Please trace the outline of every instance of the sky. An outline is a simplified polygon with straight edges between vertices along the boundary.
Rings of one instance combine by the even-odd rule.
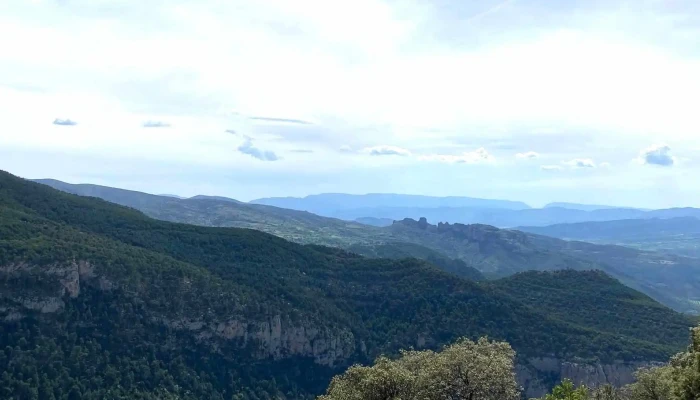
[[[700,2],[693,0],[505,0],[357,0],[350,2],[311,0],[3,0],[0,11],[0,169],[28,178],[52,178],[74,183],[93,183],[160,194],[229,196],[245,201],[268,196],[301,196],[325,192],[364,193],[389,192],[443,196],[452,195],[519,200],[537,206],[556,201],[648,207],[700,206],[700,48]]]

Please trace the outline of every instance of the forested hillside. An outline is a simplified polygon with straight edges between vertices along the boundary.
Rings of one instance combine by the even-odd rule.
[[[384,256],[391,257],[385,246],[395,249],[400,242],[401,254],[426,259],[427,249],[440,254],[441,260],[460,260],[491,278],[504,276],[526,270],[601,269],[677,311],[698,314],[700,310],[700,259],[675,256],[614,246],[595,245],[578,242],[571,242],[484,225],[442,224],[433,225],[423,218],[416,220],[405,218],[383,228],[318,216],[307,212],[235,202],[230,199],[179,199],[93,185],[74,185],[52,180],[40,181],[67,192],[88,196],[96,196],[109,201],[139,209],[149,216],[168,221],[210,226],[250,228],[263,231],[298,243],[327,245],[356,251],[371,256],[384,246]],[[435,262],[434,256],[432,262],[439,266],[445,266],[446,262]],[[448,271],[455,272],[455,264],[449,264]],[[416,245],[417,249],[407,250],[410,244]]]
[[[509,341],[526,363],[527,357],[544,356],[606,362],[614,360],[663,360],[682,346],[668,328],[651,327],[648,336],[638,336],[632,331],[612,334],[588,325],[586,319],[566,321],[503,293],[502,289],[463,279],[418,260],[367,259],[338,249],[300,245],[254,230],[189,226],[150,219],[137,211],[92,198],[74,196],[0,172],[0,349],[1,388],[4,398],[32,398],[35,393],[43,398],[166,398],[171,393],[183,398],[267,398],[273,394],[299,399],[322,392],[331,376],[355,361],[366,362],[383,353],[393,354],[403,347],[432,348],[460,337],[488,336]],[[659,306],[660,316],[681,326],[684,317]]]

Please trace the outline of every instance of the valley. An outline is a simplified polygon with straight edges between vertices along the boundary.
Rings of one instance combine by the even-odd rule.
[[[430,224],[426,218],[402,218],[385,227],[370,226],[354,222],[320,216],[304,211],[285,209],[266,205],[242,203],[218,199],[180,199],[94,185],[74,185],[52,180],[40,180],[39,182],[73,194],[96,197],[140,210],[150,217],[167,221],[207,226],[247,228],[259,230],[302,244],[313,244],[338,247],[371,257],[402,257],[407,256],[430,260],[440,267],[450,263],[447,269],[462,275],[476,277],[473,268],[488,278],[496,278],[527,270],[600,269],[677,311],[696,314],[700,312],[700,260],[692,257],[604,244],[594,244],[577,241],[567,241],[537,234],[497,228],[481,224],[470,225],[442,223]],[[648,223],[674,220],[649,219]],[[409,250],[409,244],[417,247]],[[442,262],[434,262],[439,257]]]
[[[99,199],[68,194],[0,172],[0,310],[2,346],[14,349],[1,358],[4,389],[37,384],[43,390],[69,392],[75,389],[88,396],[164,397],[167,393],[183,398],[258,398],[271,397],[312,398],[323,391],[332,376],[355,362],[368,363],[380,354],[394,354],[403,348],[437,348],[463,336],[475,338],[483,335],[510,342],[518,354],[518,376],[529,395],[540,395],[562,377],[584,377],[592,382],[627,383],[638,366],[664,360],[685,346],[688,329],[696,320],[666,308],[649,297],[623,285],[601,271],[526,272],[495,281],[484,281],[471,266],[488,271],[487,265],[515,265],[515,259],[541,260],[543,269],[571,267],[589,270],[594,265],[564,254],[552,262],[545,251],[531,248],[529,236],[489,227],[452,225],[431,226],[425,221],[404,221],[374,237],[415,238],[434,244],[422,236],[437,235],[450,247],[456,242],[474,243],[470,253],[456,252],[453,260],[431,249],[400,245],[386,238],[381,246],[366,237],[375,229],[357,232],[341,221],[338,229],[348,229],[371,246],[359,250],[376,258],[367,258],[338,248],[299,244],[251,229],[197,226],[152,219],[140,212]],[[78,353],[95,361],[95,368],[86,368]],[[468,259],[476,248],[488,257]],[[590,374],[590,365],[606,374]],[[470,276],[457,276],[468,267]],[[506,258],[503,249],[515,255]],[[576,306],[576,314],[565,311]],[[306,219],[319,218],[302,213]]]

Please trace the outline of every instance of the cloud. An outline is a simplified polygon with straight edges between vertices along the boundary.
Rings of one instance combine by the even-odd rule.
[[[515,155],[516,159],[522,160],[535,159],[539,158],[539,153],[532,151],[522,153],[518,153]]]
[[[238,147],[238,151],[244,154],[249,155],[259,160],[264,161],[276,161],[280,159],[274,152],[270,151],[262,150],[254,146],[251,138],[246,136],[243,144]]]
[[[540,168],[541,170],[551,172],[557,172],[562,170],[562,167],[557,165],[541,165]]]
[[[668,145],[661,144],[657,144],[649,147],[650,148],[645,149],[640,152],[639,161],[640,163],[648,165],[655,165],[659,166],[668,167],[673,166],[676,162],[676,158],[670,154],[671,150]]]
[[[308,125],[312,125],[312,123],[308,121],[297,119],[282,118],[270,117],[254,116],[249,118],[252,120],[268,122],[277,123],[293,124]]]
[[[172,126],[168,123],[161,121],[145,121],[142,125],[142,127],[147,128],[162,128],[168,127]]]
[[[454,155],[436,154],[426,155],[419,157],[421,160],[442,162],[445,163],[461,163],[472,164],[495,161],[495,157],[489,153],[486,149],[483,147],[471,152],[465,152],[461,155]]]
[[[603,162],[599,164],[599,168],[610,168],[611,166],[612,165],[608,162]]]
[[[352,153],[353,151],[353,149],[348,145],[342,145],[338,150],[339,152],[344,153]]]
[[[289,151],[293,153],[314,153],[314,151],[310,149],[293,149]]]
[[[53,122],[54,125],[69,126],[73,126],[77,125],[77,122],[74,121],[69,119],[62,119],[56,118]]]
[[[394,146],[383,145],[379,146],[375,146],[366,148],[362,151],[372,156],[410,156],[411,152],[408,150],[400,147]]]
[[[225,132],[233,135],[237,135],[237,134],[236,130],[232,129],[226,129]]]
[[[576,158],[578,159],[574,159],[567,161],[563,162],[563,164],[568,166],[572,168],[594,168],[596,167],[596,163],[591,159],[585,158]]]

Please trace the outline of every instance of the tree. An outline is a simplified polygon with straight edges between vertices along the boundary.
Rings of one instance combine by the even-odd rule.
[[[475,342],[466,339],[462,339],[438,352],[428,351],[404,351],[396,361],[381,356],[372,367],[353,366],[349,370],[333,379],[325,396],[320,396],[319,400],[452,400],[460,399],[489,400],[515,400],[521,395],[515,379],[513,359],[516,354],[507,343],[490,341],[484,337]]]
[[[551,394],[546,395],[543,400],[589,400],[589,393],[587,388],[583,385],[576,388],[572,381],[566,378],[563,382],[554,387]]]
[[[672,399],[672,389],[673,385],[671,373],[673,369],[669,366],[661,366],[663,367],[645,368],[639,369],[635,374],[636,382],[629,386],[630,395],[633,400],[668,400]]]
[[[672,378],[674,383],[674,388],[673,393],[678,400],[696,400],[700,398],[700,327],[696,327],[691,330],[691,343],[687,352],[678,354],[670,362]]]

